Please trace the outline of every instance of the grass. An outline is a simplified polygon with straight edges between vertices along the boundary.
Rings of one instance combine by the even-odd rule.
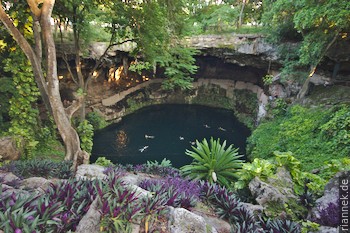
[[[39,147],[37,149],[34,153],[34,155],[33,157],[37,159],[49,159],[53,161],[58,162],[63,161],[65,156],[65,150],[63,145],[57,140],[55,141],[51,141],[50,143],[46,143],[46,144]]]

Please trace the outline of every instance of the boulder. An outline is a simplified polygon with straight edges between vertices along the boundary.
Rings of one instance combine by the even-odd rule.
[[[283,85],[282,85],[278,83],[274,83],[270,85],[269,84],[269,88],[268,92],[269,92],[271,96],[279,98],[284,98],[288,97],[288,92],[287,94],[286,90]]]
[[[96,198],[91,204],[89,209],[85,215],[80,221],[75,232],[78,233],[85,233],[100,232],[100,225],[101,213],[99,212],[98,203],[98,199]]]
[[[268,183],[277,188],[281,193],[282,194],[288,198],[292,198],[297,199],[297,198],[294,193],[294,185],[290,172],[284,167],[278,167],[276,172],[275,176],[271,177],[269,177],[267,183]]]
[[[337,228],[334,228],[325,226],[321,226],[318,231],[312,233],[335,233],[339,232]]]
[[[326,184],[325,189],[323,196],[316,200],[315,206],[312,210],[311,213],[311,217],[314,221],[320,218],[320,210],[322,209],[326,209],[330,203],[338,203],[339,197],[339,189],[340,185],[339,182],[341,177],[350,177],[350,171],[341,171],[343,172],[339,172]]]
[[[204,215],[203,217],[207,224],[213,227],[212,230],[212,232],[216,232],[214,230],[219,233],[230,233],[231,231],[231,227],[229,223],[219,218],[210,216],[206,216]]]
[[[31,178],[24,179],[21,183],[21,184],[20,188],[26,190],[37,190],[44,193],[49,187],[51,182],[48,180],[42,177],[29,177]]]
[[[103,179],[107,177],[104,173],[105,167],[99,165],[93,164],[83,164],[77,167],[76,178],[79,179],[92,179],[92,180],[97,178],[98,179]]]
[[[3,160],[18,160],[20,157],[22,150],[21,152],[21,148],[17,148],[15,140],[11,137],[4,137],[0,138],[0,161]]]
[[[287,199],[277,188],[267,183],[262,181],[257,177],[255,177],[249,184],[249,188],[253,196],[259,205],[264,206],[271,202],[285,203]]]
[[[216,229],[207,223],[203,217],[182,208],[176,208],[170,207],[170,220],[169,225],[170,233],[217,233]]]
[[[251,212],[256,216],[261,216],[264,210],[263,206],[259,205],[255,205],[250,203],[243,203],[242,201],[242,206],[247,209],[247,210]]]
[[[322,74],[315,74],[317,73],[313,74],[310,78],[310,82],[314,84],[315,85],[324,85],[326,86],[331,84],[331,82],[332,82],[330,77],[326,75]]]
[[[0,181],[2,184],[6,184],[10,186],[14,187],[18,186],[20,182],[20,178],[15,175],[11,172],[1,172],[0,170]]]

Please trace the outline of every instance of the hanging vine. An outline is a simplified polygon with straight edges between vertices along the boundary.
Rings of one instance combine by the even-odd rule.
[[[26,158],[30,158],[34,155],[32,153],[38,143],[36,136],[39,130],[38,123],[38,116],[39,112],[37,108],[36,103],[40,94],[35,82],[34,79],[30,64],[26,58],[19,51],[15,50],[11,54],[8,59],[4,60],[4,70],[10,73],[13,78],[13,83],[16,89],[13,95],[9,101],[10,104],[9,115],[11,119],[11,125],[9,129],[9,134],[14,136],[18,146],[24,148],[24,153]]]

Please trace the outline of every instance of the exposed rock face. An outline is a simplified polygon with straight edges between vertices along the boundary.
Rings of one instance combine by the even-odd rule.
[[[15,141],[10,137],[2,137],[4,138],[0,138],[0,161],[5,160],[18,160],[20,157],[21,153],[21,149],[19,148],[17,148]]]
[[[103,173],[104,171],[105,169],[106,168],[99,165],[95,165],[83,164],[78,167],[76,174],[76,178],[79,179],[103,179],[107,176]]]
[[[258,204],[262,206],[266,206],[271,201],[283,203],[287,200],[286,198],[278,189],[267,183],[262,181],[257,177],[255,177],[249,184],[249,188],[251,192]]]
[[[27,190],[38,190],[39,192],[43,192],[43,193],[48,189],[51,182],[48,180],[42,177],[29,177],[31,178],[24,179],[21,183],[21,188]]]
[[[273,65],[278,63],[278,56],[276,48],[270,44],[266,43],[262,35],[254,34],[233,34],[219,35],[206,35],[194,36],[186,38],[184,43],[188,46],[194,48],[199,49],[203,55],[208,55],[224,59],[224,62],[236,64],[243,66],[249,66],[259,68],[266,68],[273,63]]]
[[[170,223],[170,232],[173,233],[217,233],[216,229],[214,229],[211,225],[207,224],[203,217],[202,217],[182,208],[170,208],[171,210],[172,221]]]
[[[101,214],[99,211],[98,203],[98,199],[96,198],[92,203],[88,211],[85,215],[80,221],[75,232],[78,233],[85,233],[100,232],[100,224]]]
[[[2,184],[7,184],[13,186],[14,186],[19,183],[20,179],[20,178],[13,174],[14,173],[8,172],[10,173],[6,172],[0,172],[0,180]]]
[[[251,206],[252,210],[258,213],[263,210],[264,213],[268,216],[275,216],[286,217],[285,208],[284,204],[293,204],[298,199],[294,193],[292,179],[290,174],[284,167],[280,167],[277,171],[275,177],[277,178],[270,178],[265,182],[256,177],[250,182],[248,186],[252,194],[256,201],[260,205],[256,206]]]
[[[327,184],[325,187],[324,195],[320,198],[316,200],[316,204],[314,208],[312,209],[311,216],[312,219],[320,219],[320,210],[322,209],[326,209],[330,203],[338,203],[339,197],[339,189],[340,185],[339,182],[341,177],[345,177],[349,178],[350,176],[350,171],[346,171],[344,172],[340,172],[335,175]]]
[[[327,227],[325,226],[321,226],[317,232],[312,232],[315,233],[335,233],[339,232],[337,228]]]

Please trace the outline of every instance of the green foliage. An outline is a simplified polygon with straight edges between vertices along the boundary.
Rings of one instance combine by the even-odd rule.
[[[3,169],[16,175],[16,176],[25,178],[34,177],[38,176],[46,178],[55,178],[66,179],[71,178],[73,174],[71,170],[72,162],[68,161],[54,162],[48,159],[32,159],[34,160],[17,161],[13,161],[4,165],[2,168]]]
[[[271,33],[272,37],[275,42],[283,42],[287,41],[296,42],[301,42],[300,46],[297,50],[296,57],[291,57],[284,59],[283,66],[282,76],[290,76],[287,70],[292,71],[300,70],[302,65],[304,70],[311,66],[315,67],[321,61],[332,44],[336,41],[340,41],[347,38],[347,33],[350,28],[348,21],[350,14],[350,3],[346,0],[331,0],[322,2],[316,1],[301,0],[297,1],[281,0],[274,1],[270,0],[263,1],[264,7],[264,14],[263,19],[264,23],[272,28]],[[302,77],[307,77],[307,74]],[[292,78],[298,78],[296,76]]]
[[[11,99],[12,95],[14,94],[16,90],[14,86],[13,82],[11,78],[4,77],[0,77],[0,101],[1,105],[0,110],[0,129],[2,132],[7,131],[10,125],[9,124],[10,117],[9,114],[10,104],[8,100]]]
[[[275,156],[268,160],[256,158],[250,163],[244,163],[241,170],[236,174],[239,178],[235,185],[234,184],[235,189],[242,189],[246,187],[253,178],[257,177],[261,179],[261,180],[266,181],[267,179],[275,176],[275,173],[278,167],[285,167],[291,174],[294,185],[294,190],[297,194],[301,195],[303,192],[306,184],[307,187],[314,195],[319,196],[323,191],[324,187],[326,183],[326,180],[315,174],[305,172],[301,170],[301,162],[293,156],[292,152],[280,152],[276,151],[272,154]]]
[[[234,90],[234,97],[233,108],[235,115],[238,119],[241,122],[251,129],[253,129],[255,125],[255,122],[257,114],[258,99],[256,94],[250,91],[244,90]]]
[[[109,160],[104,157],[98,157],[98,158],[95,162],[95,164],[105,167],[108,167],[113,165],[114,164],[110,161],[112,160]]]
[[[327,180],[331,178],[337,173],[340,171],[343,171],[350,170],[350,158],[343,158],[341,159],[333,159],[329,161],[325,162],[325,164],[321,171],[322,172],[322,176]]]
[[[203,9],[197,17],[199,22],[197,22],[197,27],[201,25],[201,31],[205,33],[212,32],[221,32],[231,30],[236,27],[238,16],[239,13],[237,8],[232,8],[230,5],[224,4],[220,5],[212,5],[207,7]]]
[[[312,222],[308,220],[301,222],[302,226],[301,233],[316,232],[319,230],[319,226],[320,226],[318,223]]]
[[[170,52],[166,56],[162,56],[157,58],[161,66],[165,67],[165,74],[167,79],[163,82],[162,87],[167,90],[172,90],[178,87],[183,90],[192,89],[192,78],[189,76],[196,73],[198,67],[195,64],[195,60],[193,56],[198,52],[192,49],[186,48],[179,45],[171,48]]]
[[[190,165],[186,165],[180,168],[181,172],[186,176],[192,179],[206,180],[212,183],[217,182],[222,185],[229,186],[231,181],[237,178],[237,172],[242,166],[242,159],[243,155],[238,155],[238,148],[233,148],[233,144],[226,148],[226,140],[220,145],[220,139],[215,140],[211,137],[209,145],[206,139],[201,142],[196,141],[196,147],[192,146],[193,151],[186,150],[186,154],[192,157],[193,161]]]
[[[286,102],[283,98],[278,98],[274,101],[273,106],[274,104],[272,111],[273,115],[276,116],[282,116],[286,114],[288,108],[288,104]]]
[[[349,106],[345,105],[339,106],[339,109],[332,114],[330,120],[325,124],[320,127],[321,131],[321,132],[327,141],[327,145],[332,149],[339,149],[339,147],[344,148],[345,152],[345,154],[350,154],[350,147],[349,149],[350,141],[350,110]]]
[[[11,118],[11,126],[9,129],[10,134],[16,137],[18,146],[23,146],[25,150],[25,154],[27,158],[34,157],[32,153],[35,149],[38,143],[36,136],[40,131],[38,127],[38,110],[36,106],[36,102],[40,95],[39,91],[34,80],[30,64],[24,56],[24,55],[16,51],[11,54],[9,58],[4,61],[4,70],[10,73],[13,77],[13,82],[16,90],[9,101],[10,105],[9,114]]]
[[[93,134],[94,136],[93,126],[86,120],[82,121],[77,128],[77,130],[81,143],[81,149],[85,151],[90,154],[92,150],[93,142]]]
[[[300,170],[300,165],[301,165],[300,161],[295,158],[292,153],[293,152],[283,152],[275,151],[274,153],[277,166],[282,166],[286,167],[289,171]]]
[[[158,161],[147,161],[147,162],[146,166],[150,167],[155,166],[168,167],[172,167],[172,165],[171,161],[165,158],[159,163]]]
[[[91,112],[86,115],[86,119],[93,127],[94,131],[101,129],[107,126],[108,123],[106,121],[99,113],[95,112]]]
[[[264,85],[269,86],[267,85],[271,85],[273,81],[273,77],[275,76],[268,74],[266,75],[262,78],[263,80]]]
[[[301,171],[301,162],[293,156],[292,152],[282,152],[274,151],[275,158],[275,162],[277,166],[282,166],[287,168],[291,175],[294,183],[294,189],[297,194],[302,195],[304,189],[305,184],[311,192],[316,195],[320,195],[323,191],[326,184],[326,180],[315,174],[310,173]]]
[[[131,63],[129,67],[129,70],[131,71],[138,72],[136,73],[141,74],[142,70],[148,70],[153,66],[148,62],[140,61],[136,61],[132,63]]]
[[[346,157],[349,153],[349,148],[343,144],[342,133],[345,132],[335,128],[329,131],[328,127],[331,127],[333,121],[339,121],[339,125],[346,124],[346,118],[336,117],[338,110],[338,117],[347,109],[342,107],[340,111],[337,107],[329,109],[322,107],[307,108],[299,105],[295,105],[288,109],[283,116],[279,116],[272,120],[261,124],[252,134],[248,140],[247,151],[252,158],[263,158],[267,159],[273,156],[272,151],[291,151],[301,163],[301,170],[308,171],[317,168],[321,168],[325,162],[334,159],[340,159]],[[330,137],[326,137],[326,132],[333,132],[334,141]]]
[[[276,165],[268,160],[267,160],[255,158],[252,163],[244,163],[241,170],[237,173],[238,177],[239,177],[238,181],[234,184],[235,189],[241,189],[246,188],[250,181],[256,177],[260,178],[261,180],[265,180],[269,177],[273,176],[276,169]]]

